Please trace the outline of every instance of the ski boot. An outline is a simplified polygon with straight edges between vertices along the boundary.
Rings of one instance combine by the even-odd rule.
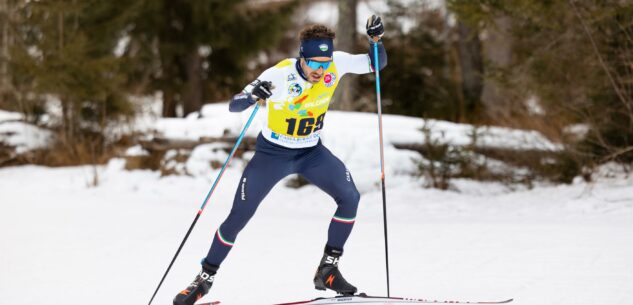
[[[213,265],[210,265],[205,262],[202,267],[202,269],[191,284],[177,295],[176,296],[173,301],[173,305],[193,305],[198,300],[208,293],[213,283],[218,267]]]
[[[330,289],[342,295],[352,295],[357,292],[357,288],[352,285],[345,280],[338,268],[338,263],[343,251],[338,249],[335,249],[326,245],[325,252],[317,270],[314,279],[315,289],[322,290]]]

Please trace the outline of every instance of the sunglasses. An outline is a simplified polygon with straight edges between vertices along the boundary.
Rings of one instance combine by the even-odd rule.
[[[318,61],[307,59],[304,58],[307,66],[311,68],[309,69],[316,70],[317,70],[322,67],[324,69],[322,70],[327,70],[330,65],[332,62],[333,61],[328,61],[322,62],[324,61]]]

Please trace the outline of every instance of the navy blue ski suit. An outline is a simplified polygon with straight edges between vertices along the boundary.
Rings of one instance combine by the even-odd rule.
[[[206,264],[219,266],[227,256],[238,235],[255,213],[259,205],[275,184],[290,174],[298,174],[330,195],[338,206],[329,226],[327,245],[332,248],[342,250],[352,230],[356,217],[360,196],[350,173],[341,160],[332,154],[321,142],[320,133],[324,123],[325,113],[335,88],[342,76],[348,73],[358,74],[371,73],[373,65],[373,47],[368,54],[353,55],[343,52],[334,52],[332,64],[325,70],[323,79],[319,83],[311,84],[303,73],[298,58],[289,58],[267,70],[258,77],[258,81],[271,81],[275,87],[263,113],[265,120],[257,140],[256,151],[243,173],[236,191],[231,212],[216,232],[212,245],[205,260]],[[242,111],[254,104],[251,94],[253,83],[232,99],[229,108],[232,112]],[[380,43],[379,48],[381,70],[386,65],[387,59],[384,47]]]

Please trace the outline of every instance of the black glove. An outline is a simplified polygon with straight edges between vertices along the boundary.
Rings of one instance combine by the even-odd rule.
[[[372,16],[368,18],[366,25],[367,34],[371,37],[377,37],[381,38],[384,33],[384,28],[382,23],[381,18],[375,15],[372,15]]]
[[[254,100],[260,100],[258,99],[264,100],[268,99],[272,94],[271,90],[273,89],[273,84],[269,81],[261,81],[257,80],[252,90],[251,94]]]

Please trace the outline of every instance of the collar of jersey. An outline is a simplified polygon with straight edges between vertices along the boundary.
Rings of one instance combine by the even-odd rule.
[[[299,75],[306,81],[308,81],[308,77],[306,76],[301,68],[300,61],[302,59],[298,58],[297,58],[296,62],[295,67]]]

